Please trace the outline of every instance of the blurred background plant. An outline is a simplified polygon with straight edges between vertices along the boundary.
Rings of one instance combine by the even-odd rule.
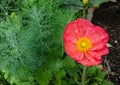
[[[77,64],[75,61],[68,57],[67,56],[64,51],[62,37],[63,31],[66,24],[66,23],[71,22],[70,21],[83,16],[83,11],[86,7],[90,8],[95,6],[99,6],[102,3],[107,1],[109,0],[90,0],[84,5],[83,1],[77,0],[1,0],[0,3],[0,84],[3,85],[81,85],[81,83],[82,65]],[[87,68],[87,81],[86,85],[113,85],[111,82],[104,78],[107,73],[103,71],[101,66],[96,66],[98,67],[91,67]]]

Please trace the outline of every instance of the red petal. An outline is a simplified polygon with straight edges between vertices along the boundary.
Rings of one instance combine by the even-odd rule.
[[[85,58],[79,62],[77,63],[80,63],[85,66],[95,66],[101,63],[103,61],[97,61],[91,62]]]
[[[94,52],[101,54],[101,56],[105,55],[109,53],[109,51],[108,47],[105,46],[103,49],[98,50],[94,50]]]
[[[80,53],[76,56],[78,57],[75,57],[75,59],[78,63],[79,62],[84,58],[84,53]]]
[[[106,47],[102,48],[104,49],[94,51],[92,50],[91,50],[86,53],[85,54],[84,58],[81,60],[77,62],[80,63],[84,65],[85,66],[94,66],[100,64],[102,62],[101,57],[106,54],[108,54],[108,48]]]
[[[109,38],[107,31],[106,33],[105,29],[97,26],[94,26],[93,31],[94,31],[91,35],[87,36],[89,37],[93,44],[97,44],[103,40],[104,39],[106,39],[107,42]]]
[[[89,55],[88,53],[85,53],[84,57],[80,60],[81,59],[76,59],[77,62],[80,63],[85,66],[94,66],[100,64],[102,62],[100,58],[99,60],[94,59],[93,55]]]
[[[87,53],[85,53],[85,58],[91,62],[95,62],[95,60],[92,56],[94,55],[90,55]]]
[[[96,50],[92,51],[94,50],[89,50],[88,53],[90,55],[96,60],[101,60],[101,57],[104,55],[108,54],[109,51],[107,47],[103,47],[105,48],[98,50]]]
[[[63,39],[65,43],[70,42],[76,43],[75,42],[77,41],[77,37],[74,32],[74,28],[75,29],[73,25],[74,25],[74,22],[70,22],[69,25],[68,23],[64,31],[63,38]]]
[[[64,45],[66,53],[72,58],[74,58],[76,60],[80,60],[84,57],[83,54],[84,53],[82,53],[78,50],[77,49],[75,45],[70,43],[67,43]]]
[[[100,40],[102,41],[98,43],[93,45],[92,49],[90,50],[98,50],[103,49],[106,45],[107,41],[108,43],[108,38],[104,38],[106,39]]]
[[[84,37],[88,31],[89,30],[91,30],[91,28],[93,25],[91,22],[85,19],[78,19],[74,22],[78,22],[77,23],[79,26],[78,30],[79,28],[79,35],[82,37]]]
[[[83,19],[78,19],[76,20],[71,22],[67,24],[64,31],[63,38],[65,42],[71,42],[75,43],[77,40],[78,39],[81,37],[85,37],[83,36],[87,35],[91,33],[89,32],[93,30],[93,25],[90,21]]]
[[[79,63],[85,66],[91,66],[91,65],[90,61],[85,58],[84,59],[78,62]]]

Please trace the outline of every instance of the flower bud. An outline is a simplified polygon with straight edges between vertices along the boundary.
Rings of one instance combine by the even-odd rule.
[[[83,2],[82,0],[83,4],[88,4],[88,0],[83,0]]]

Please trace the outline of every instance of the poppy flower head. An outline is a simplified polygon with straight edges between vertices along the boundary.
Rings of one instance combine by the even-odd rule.
[[[67,24],[65,28],[63,36],[64,46],[65,50],[68,55],[79,63],[80,63],[86,66],[92,66],[100,64],[102,62],[101,59],[102,56],[108,53],[108,48],[106,47],[106,43],[107,43],[109,38],[108,34],[105,30],[104,28],[97,26],[94,25],[89,21],[85,19],[80,19],[80,18]]]

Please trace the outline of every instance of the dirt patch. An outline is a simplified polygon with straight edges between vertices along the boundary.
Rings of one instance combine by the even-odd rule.
[[[92,22],[97,25],[104,27],[108,32],[110,36],[109,44],[112,46],[109,47],[109,51],[110,51],[108,55],[103,58],[103,64],[105,68],[105,69],[109,71],[109,75],[108,73],[107,78],[111,80],[114,84],[115,85],[120,85],[120,2],[106,2],[108,3],[104,3],[100,5],[99,9],[96,9],[93,14]]]

